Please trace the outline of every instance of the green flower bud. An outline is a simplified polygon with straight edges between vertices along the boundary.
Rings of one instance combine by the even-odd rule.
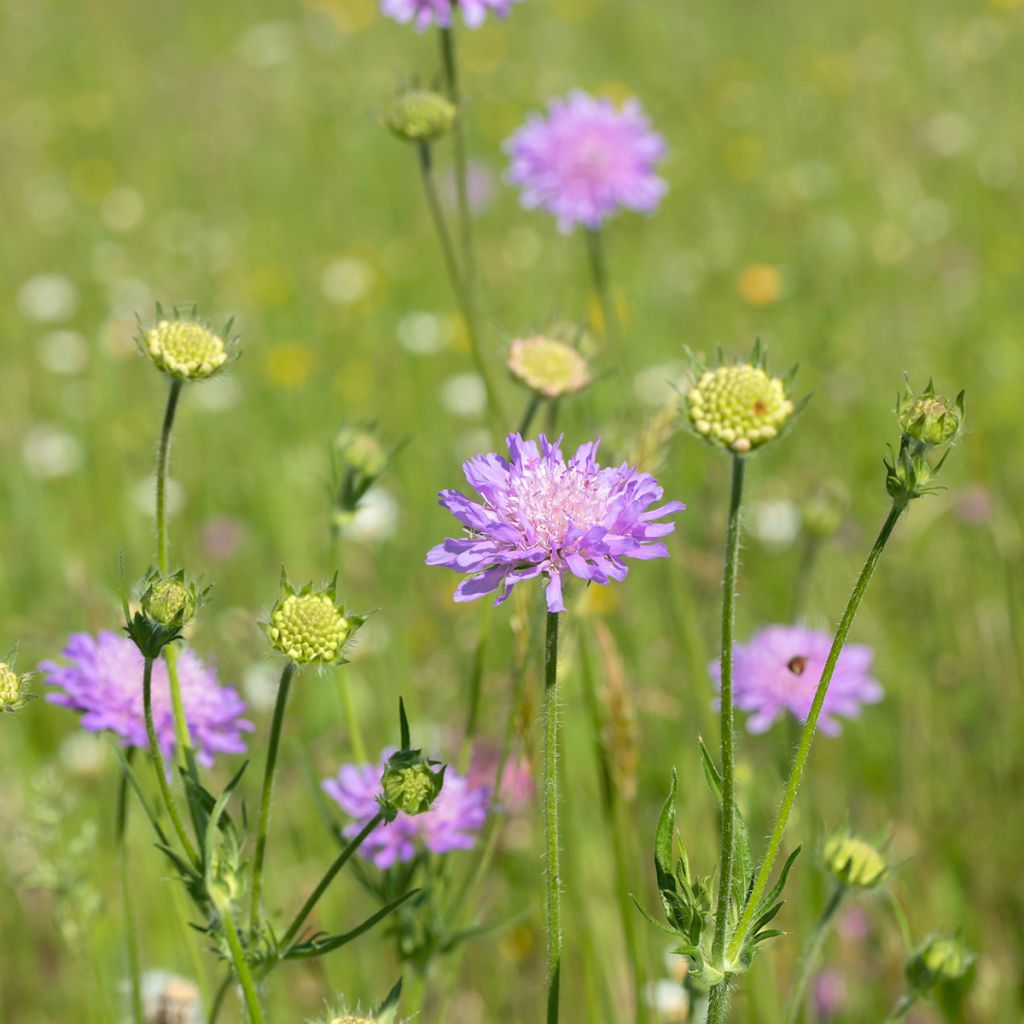
[[[265,629],[272,646],[298,664],[336,664],[344,661],[344,648],[354,633],[365,621],[366,616],[346,616],[344,606],[337,602],[335,594],[336,579],[326,588],[314,592],[312,582],[297,593],[282,574],[282,590]]]
[[[401,750],[392,755],[385,769],[382,779],[382,805],[388,810],[395,812],[399,811],[414,816],[427,812],[443,788],[445,769],[443,765],[438,772],[431,769],[437,763],[424,758],[420,750]]]
[[[404,141],[429,144],[437,141],[450,131],[457,115],[456,108],[447,98],[433,91],[414,89],[399,94],[385,114],[385,123],[391,132]]]
[[[203,325],[194,321],[161,319],[144,334],[140,344],[158,369],[179,380],[192,381],[208,378],[218,371],[228,361],[228,350],[222,338]]]
[[[364,427],[353,426],[343,428],[338,434],[335,441],[335,447],[346,468],[355,471],[365,477],[376,478],[386,469],[390,456],[380,439],[372,430]]]
[[[907,964],[906,974],[909,985],[915,991],[923,994],[937,986],[959,982],[967,976],[974,963],[975,956],[957,935],[934,935],[929,937]]]
[[[688,416],[695,431],[709,441],[738,454],[746,454],[777,437],[797,410],[787,393],[787,387],[782,378],[768,376],[763,364],[763,356],[759,347],[755,347],[752,363],[722,366],[702,372],[685,397]]]
[[[194,618],[197,602],[195,587],[185,581],[183,572],[171,577],[155,577],[149,585],[142,598],[142,609],[145,615],[161,625],[182,627]]]
[[[28,685],[32,677],[31,674],[18,674],[15,670],[12,656],[9,660],[0,661],[0,713],[13,713],[25,706],[33,697],[28,691]]]
[[[877,885],[885,878],[888,866],[884,855],[869,843],[855,837],[844,834],[836,834],[828,839],[823,850],[823,858],[828,871],[847,887],[864,889],[871,888]]]
[[[539,394],[549,398],[557,398],[569,393],[578,392],[587,386],[592,378],[586,359],[576,348],[564,342],[541,335],[537,335],[527,338],[513,340],[510,345],[507,366],[514,377]]]
[[[965,395],[962,390],[952,403],[936,394],[933,381],[929,380],[928,386],[922,394],[916,395],[907,383],[903,393],[898,397],[896,411],[901,430],[904,436],[922,446],[934,447],[953,442],[959,434],[965,414]]]

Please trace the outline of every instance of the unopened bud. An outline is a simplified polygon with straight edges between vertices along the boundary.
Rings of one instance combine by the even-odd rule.
[[[195,615],[197,603],[195,587],[185,581],[183,573],[172,577],[157,577],[149,586],[142,598],[142,607],[144,614],[161,625],[181,627],[189,622]]]
[[[344,646],[365,620],[365,616],[346,616],[344,606],[335,599],[335,581],[321,590],[314,591],[311,582],[298,593],[292,588],[286,577],[282,576],[282,589],[266,627],[267,636],[274,647],[298,664],[335,664],[343,661]]]
[[[429,90],[413,89],[401,93],[394,101],[385,116],[385,123],[392,133],[405,141],[417,143],[433,143],[449,132],[455,120],[457,109],[447,98],[438,93]]]
[[[513,340],[510,345],[507,364],[512,375],[534,391],[548,398],[558,398],[565,394],[580,391],[590,383],[591,375],[586,359],[576,348],[564,342],[541,335]]]
[[[913,990],[922,993],[945,983],[954,983],[966,977],[974,962],[974,955],[957,935],[936,935],[930,937],[910,960],[906,969],[907,980]]]
[[[823,852],[825,864],[829,872],[845,885],[854,888],[871,888],[879,884],[885,877],[887,870],[887,863],[883,854],[870,844],[858,838],[843,834],[837,834],[827,840]]]
[[[0,661],[0,713],[12,713],[19,710],[27,704],[33,697],[28,692],[28,685],[31,678],[30,674],[19,674],[15,671],[13,663],[6,661]]]
[[[382,779],[383,802],[386,808],[413,816],[427,812],[443,788],[445,768],[434,772],[432,762],[423,757],[419,750],[403,750],[392,755],[385,769]]]
[[[919,395],[914,393],[908,383],[897,401],[897,415],[903,435],[917,444],[929,447],[940,446],[954,441],[959,433],[965,416],[965,396],[962,390],[952,403],[936,393],[933,381],[929,380],[926,390]]]
[[[172,320],[162,319],[146,332],[141,341],[142,346],[158,369],[180,380],[192,381],[206,379],[218,371],[228,360],[227,348],[222,338],[200,323],[187,320]]]

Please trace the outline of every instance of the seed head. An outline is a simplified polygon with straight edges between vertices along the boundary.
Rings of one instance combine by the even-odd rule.
[[[823,850],[825,864],[830,873],[846,886],[864,889],[871,888],[879,884],[885,877],[887,870],[887,863],[884,855],[868,842],[849,835],[840,833],[832,836],[827,841]]]
[[[227,348],[222,338],[203,325],[193,321],[160,319],[155,326],[146,331],[142,341],[144,349],[158,369],[180,380],[191,381],[206,379],[215,373],[227,362],[228,354]]]
[[[0,661],[0,713],[12,713],[21,709],[32,699],[32,695],[28,693],[28,685],[31,679],[31,674],[19,674],[14,670],[13,659]]]
[[[788,396],[783,379],[770,377],[761,365],[746,363],[722,366],[703,372],[686,397],[688,414],[695,430],[708,440],[739,454],[745,454],[775,438],[795,411],[795,406]]]
[[[533,390],[549,398],[556,398],[566,394],[580,391],[590,383],[591,375],[586,359],[575,347],[540,334],[528,338],[512,340],[506,362],[512,375]]]
[[[270,621],[265,628],[271,645],[298,664],[335,664],[343,662],[345,646],[365,620],[366,616],[346,616],[344,606],[337,602],[335,595],[336,579],[327,587],[314,592],[312,582],[296,593],[283,573],[281,594],[271,613]]]
[[[447,98],[431,90],[413,89],[401,93],[394,101],[385,116],[385,123],[391,132],[404,141],[429,144],[437,141],[449,132],[455,120],[457,109]]]

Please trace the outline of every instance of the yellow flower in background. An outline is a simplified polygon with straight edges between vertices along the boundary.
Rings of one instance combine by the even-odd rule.
[[[782,294],[783,279],[781,273],[777,267],[767,264],[752,264],[742,270],[738,283],[739,294],[748,304],[756,306],[768,306],[778,301]]]
[[[294,389],[305,383],[309,376],[313,365],[313,353],[307,345],[297,342],[276,344],[267,354],[264,361],[265,373],[270,382],[283,388]]]

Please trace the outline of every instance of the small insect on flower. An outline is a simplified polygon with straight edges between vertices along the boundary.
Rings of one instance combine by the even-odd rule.
[[[314,590],[311,582],[300,591],[295,591],[283,571],[279,597],[264,628],[272,646],[298,664],[316,664],[325,665],[345,663],[345,651],[356,632],[366,621],[367,615],[346,615],[345,608],[336,598],[337,575],[324,589]]]
[[[489,12],[503,18],[507,16],[516,0],[381,0],[381,13],[401,23],[412,23],[417,31],[424,31],[434,24],[445,29],[452,25],[454,9],[458,8],[466,25],[473,29],[482,24]]]
[[[81,712],[83,728],[95,732],[109,730],[119,737],[124,746],[147,747],[143,702],[143,656],[130,638],[107,631],[94,636],[83,633],[72,634],[62,654],[67,664],[47,660],[39,665],[47,685],[56,688],[45,697],[49,702]],[[189,648],[179,652],[177,667],[186,720],[201,763],[210,766],[216,753],[242,753],[247,749],[242,735],[255,727],[243,718],[245,706],[235,689],[218,685],[215,673]],[[163,755],[170,760],[174,747],[174,728],[166,664],[162,659],[154,663],[152,688],[154,723]]]
[[[392,103],[384,117],[385,124],[394,135],[404,141],[416,143],[434,143],[451,131],[457,113],[455,105],[439,93],[422,89],[411,89],[402,92]]]
[[[555,398],[582,390],[591,382],[591,373],[585,358],[576,348],[566,343],[541,335],[535,335],[527,338],[515,339],[510,343],[507,365],[512,375],[532,390],[548,398]]]
[[[472,784],[464,777],[448,769],[441,790],[423,813],[411,814],[397,806],[394,821],[381,825],[371,833],[360,849],[360,854],[383,870],[395,863],[411,860],[417,853],[417,843],[437,854],[474,847],[477,833],[486,820],[490,799],[489,786]],[[387,747],[375,764],[343,764],[335,777],[324,780],[322,788],[354,821],[343,829],[343,834],[350,838],[358,834],[381,810],[381,796],[387,801],[387,774],[395,749]],[[407,798],[414,798],[414,810],[422,805],[422,786],[411,794],[406,779],[391,793],[405,804]]]
[[[828,871],[842,884],[851,888],[868,889],[879,885],[886,877],[888,870],[886,856],[873,845],[864,840],[845,833],[838,833],[829,837],[823,848],[823,861]]]
[[[12,713],[18,711],[33,699],[33,695],[28,692],[28,687],[32,677],[32,673],[24,674],[18,674],[15,670],[15,658],[16,652],[10,652],[0,663],[0,713]]]
[[[801,721],[806,721],[833,639],[828,633],[797,626],[775,625],[761,629],[745,644],[736,644],[734,650],[734,699],[737,707],[752,714],[746,725],[749,732],[754,734],[766,732],[781,714],[788,712]],[[883,696],[881,685],[869,675],[874,652],[865,645],[847,644],[840,655],[822,709],[820,729],[827,734],[835,736],[841,729],[835,716],[858,717],[861,705],[878,702]],[[720,659],[716,659],[708,669],[718,686],[721,676]]]
[[[668,549],[660,539],[675,530],[675,524],[656,521],[686,508],[677,500],[652,508],[664,493],[656,478],[624,464],[602,468],[595,459],[599,441],[584,443],[567,463],[560,449],[561,438],[552,444],[543,434],[535,441],[526,441],[517,433],[506,438],[511,460],[494,453],[477,456],[463,464],[464,475],[483,500],[473,501],[454,489],[440,492],[440,503],[466,527],[468,536],[448,539],[428,552],[427,563],[470,574],[455,590],[455,601],[469,601],[498,590],[497,605],[505,601],[516,583],[543,575],[547,578],[546,598],[549,612],[564,612],[563,577],[567,573],[589,582],[606,584],[612,579],[622,581],[628,573],[627,558],[646,559],[668,557]]]
[[[654,131],[638,100],[631,99],[618,108],[612,101],[577,90],[565,98],[552,99],[545,115],[535,114],[504,144],[510,160],[507,182],[522,188],[522,205],[528,209],[541,208],[554,215],[563,234],[577,225],[594,230],[621,208],[653,213],[668,187],[654,170],[667,151],[663,137]]]
[[[229,360],[228,344],[221,337],[204,324],[192,319],[180,319],[177,315],[172,319],[163,318],[158,312],[159,319],[155,325],[144,332],[138,340],[140,347],[159,370],[175,378],[185,381],[194,381],[207,379],[219,371]]]

